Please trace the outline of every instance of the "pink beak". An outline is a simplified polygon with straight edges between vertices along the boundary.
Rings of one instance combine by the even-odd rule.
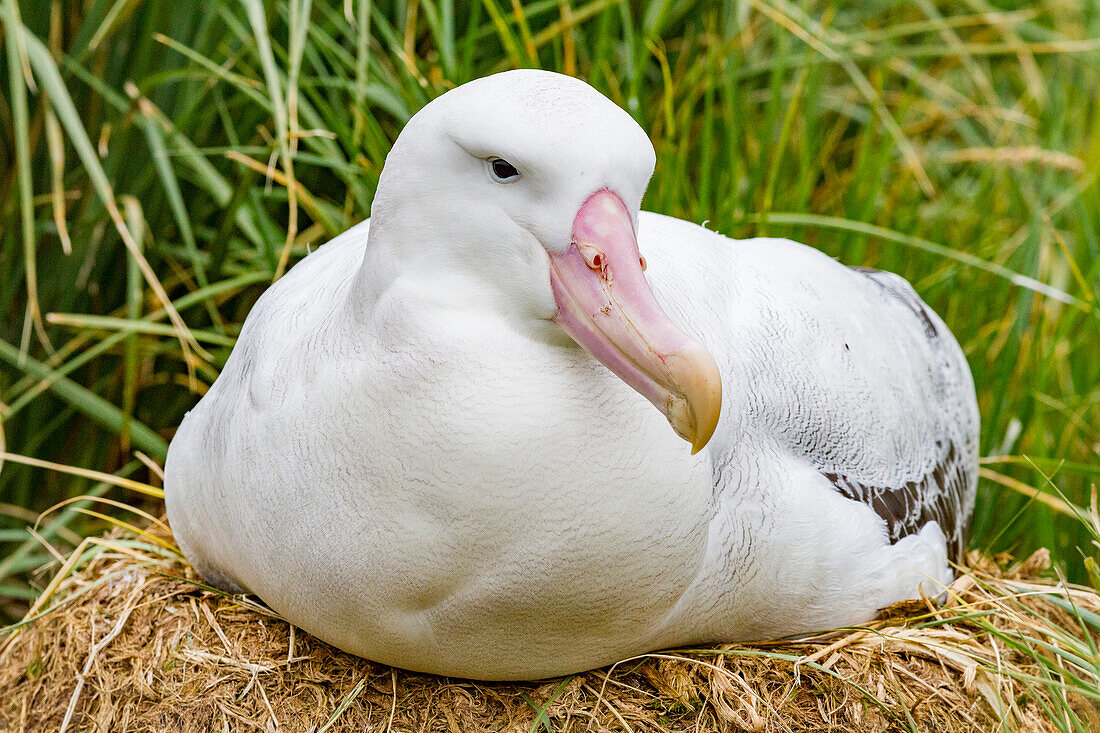
[[[579,345],[656,406],[665,416],[678,435],[692,444],[693,455],[706,446],[716,427],[721,409],[721,379],[714,359],[703,346],[679,329],[659,307],[643,273],[645,264],[640,255],[629,212],[619,196],[605,188],[588,197],[575,217],[571,244],[563,253],[550,255],[551,284],[559,310],[555,320]]]

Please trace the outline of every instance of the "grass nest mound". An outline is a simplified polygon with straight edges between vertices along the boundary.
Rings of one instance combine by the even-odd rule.
[[[1051,579],[1044,552],[1019,563],[971,555],[969,569],[951,586],[947,601],[900,604],[866,627],[836,631],[804,640],[659,652],[570,677],[521,684],[481,683],[411,673],[350,656],[290,626],[252,598],[226,595],[202,585],[164,530],[88,539],[61,564],[25,619],[0,635],[0,729],[38,731],[466,731],[881,731],[1100,730],[1096,640],[1100,629],[1100,593]]]

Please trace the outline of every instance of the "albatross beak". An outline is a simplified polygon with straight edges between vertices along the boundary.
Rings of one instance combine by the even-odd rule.
[[[588,197],[575,217],[571,244],[563,253],[550,255],[551,286],[559,309],[555,321],[582,347],[652,403],[664,414],[677,434],[692,444],[693,455],[703,448],[711,438],[719,418],[721,403],[721,382],[715,360],[703,346],[679,329],[660,308],[643,274],[644,267],[629,213],[619,196],[605,188]]]

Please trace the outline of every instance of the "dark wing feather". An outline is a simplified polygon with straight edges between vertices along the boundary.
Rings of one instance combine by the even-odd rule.
[[[953,443],[948,443],[942,457],[929,473],[898,487],[872,486],[853,481],[837,473],[823,472],[824,476],[847,498],[867,504],[886,522],[891,545],[907,535],[917,533],[929,521],[936,521],[946,536],[949,555],[954,562],[960,562],[964,551],[967,526],[966,497],[970,482],[966,463],[960,449]]]
[[[902,303],[913,312],[920,321],[926,337],[931,341],[939,339],[939,332],[926,307],[909,284],[902,278],[892,273],[885,272],[865,267],[857,266],[850,269],[865,275],[879,286],[889,295]]]

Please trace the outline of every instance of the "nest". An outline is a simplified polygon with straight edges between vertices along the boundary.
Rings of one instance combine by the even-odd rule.
[[[1100,703],[1065,681],[1086,676],[1074,665],[1073,644],[1093,649],[1100,594],[1045,577],[1048,562],[1042,553],[1014,566],[972,554],[971,568],[955,582],[944,605],[929,601],[892,606],[874,624],[805,640],[659,652],[570,677],[527,683],[481,683],[406,672],[348,655],[292,627],[252,598],[223,594],[202,584],[165,533],[115,534],[85,541],[59,569],[24,621],[0,635],[0,729],[36,731],[428,731],[933,731],[1056,730],[1076,718],[1081,729],[1100,730]]]

